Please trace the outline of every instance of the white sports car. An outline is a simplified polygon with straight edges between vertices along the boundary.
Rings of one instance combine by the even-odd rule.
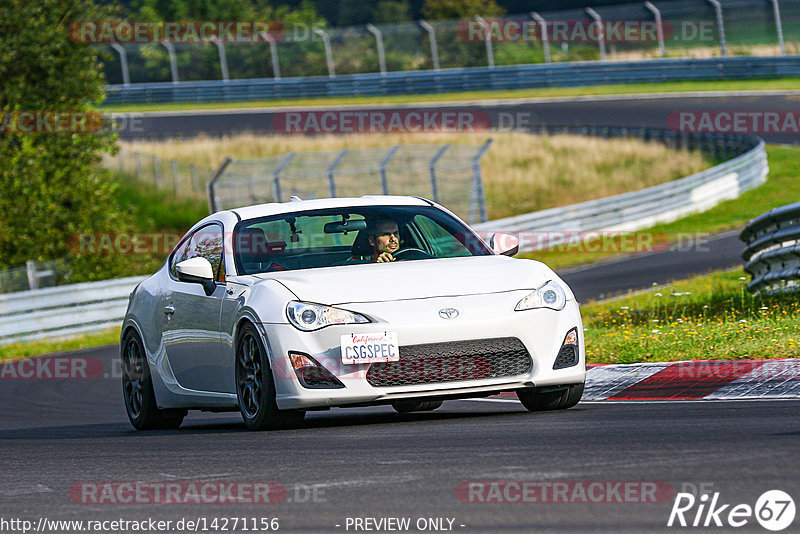
[[[584,341],[578,304],[568,286],[541,262],[510,258],[519,250],[515,236],[495,234],[486,243],[454,214],[433,202],[415,197],[367,196],[266,204],[216,212],[197,223],[173,250],[161,268],[132,292],[121,332],[122,381],[126,410],[136,429],[178,428],[188,410],[240,411],[248,429],[270,429],[299,423],[309,409],[390,404],[399,412],[434,410],[446,399],[481,397],[512,390],[530,411],[570,408],[581,399],[586,375]]]

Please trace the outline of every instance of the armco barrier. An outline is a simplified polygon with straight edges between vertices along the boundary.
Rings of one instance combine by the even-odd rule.
[[[750,292],[764,291],[768,292],[787,289],[796,289],[800,278],[800,201],[773,209],[751,220],[740,234],[740,239],[747,244],[741,256],[746,263],[744,269],[753,277],[747,287]]]
[[[719,135],[705,141],[720,150],[725,150],[725,143],[743,147],[745,151],[732,159],[693,175],[645,189],[580,203],[487,222],[472,226],[477,230],[484,232],[551,231],[581,232],[586,231],[632,231],[675,220],[688,214],[707,210],[722,201],[736,197],[742,192],[762,184],[766,178],[768,167],[764,141],[754,136],[729,136]],[[529,250],[523,240],[521,250]],[[703,139],[693,138],[699,142]]]
[[[140,276],[107,281],[83,283],[0,295],[0,345],[16,341],[26,341],[45,338],[63,337],[88,332],[100,330],[120,325],[127,307],[129,294],[145,277]]]
[[[743,56],[710,58],[673,58],[636,61],[597,61],[447,69],[435,71],[413,71],[343,75],[334,77],[322,76],[273,79],[260,79],[149,83],[107,86],[106,105],[140,103],[244,101],[294,98],[439,93],[484,90],[501,90],[546,87],[698,80],[757,79],[800,77],[800,55],[776,57]]]

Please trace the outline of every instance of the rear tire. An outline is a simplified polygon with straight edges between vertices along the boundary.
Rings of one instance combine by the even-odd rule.
[[[266,351],[258,333],[253,325],[247,324],[242,329],[236,344],[236,381],[238,401],[243,420],[248,429],[258,431],[285,428],[299,425],[305,417],[305,410],[281,410],[277,407],[274,381]]]
[[[434,411],[442,405],[443,401],[425,401],[403,400],[401,401],[393,401],[392,406],[394,410],[401,414],[405,413],[425,411]]]
[[[525,408],[532,412],[541,411],[559,410],[571,408],[578,404],[582,396],[584,389],[584,383],[569,385],[564,389],[553,391],[542,392],[537,388],[530,388],[517,391],[517,396]]]
[[[173,409],[159,409],[154,394],[150,370],[141,340],[135,331],[130,330],[126,333],[121,346],[122,372],[122,382],[123,394],[127,414],[131,423],[137,430],[174,429],[178,428],[187,414],[187,410]]]

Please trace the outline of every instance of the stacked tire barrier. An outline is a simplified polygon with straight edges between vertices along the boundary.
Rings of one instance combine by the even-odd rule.
[[[740,234],[740,239],[746,243],[746,247],[742,254],[745,265],[744,270],[753,277],[747,288],[751,292],[769,292],[797,289],[800,278],[800,202],[775,208],[751,220]]]

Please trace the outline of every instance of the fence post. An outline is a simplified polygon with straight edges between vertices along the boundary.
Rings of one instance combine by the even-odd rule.
[[[36,269],[36,265],[34,260],[27,260],[26,263],[26,268],[28,283],[30,289],[38,289],[39,285],[38,280],[38,275]]]
[[[586,7],[585,10],[588,15],[593,18],[598,29],[598,44],[600,52],[601,60],[606,60],[605,38],[603,24],[601,16],[593,9],[589,7]]]
[[[225,82],[229,81],[229,76],[227,60],[226,52],[223,44],[220,40],[215,37],[211,41],[217,46],[222,78]]]
[[[274,38],[267,32],[261,32],[261,36],[269,43],[270,47],[270,52],[273,70],[273,75],[274,79],[281,79],[279,60],[277,49],[277,44]]]
[[[122,46],[117,43],[111,43],[110,46],[119,54],[120,58],[121,67],[123,82],[124,85],[130,85],[130,79],[127,58],[126,50]]]
[[[172,159],[171,164],[173,179],[173,187],[175,195],[177,196],[179,189],[179,177],[178,162]]]
[[[715,10],[721,51],[721,55],[724,57],[727,56],[726,43],[724,28],[723,16],[721,4],[718,0],[707,0],[713,6]]]
[[[134,152],[136,167],[136,176],[137,180],[141,180],[143,172],[142,167],[141,154],[138,152]]]
[[[786,53],[783,33],[782,26],[782,21],[779,7],[778,0],[771,0],[771,4],[772,3],[778,39],[782,56],[787,54]]]
[[[159,160],[157,156],[153,156],[154,178],[156,189],[161,189],[161,173],[160,164]]]
[[[197,168],[193,163],[190,167],[190,171],[192,184],[192,194],[196,193],[199,189],[199,178]]]
[[[433,68],[436,71],[440,70],[440,65],[439,61],[438,48],[436,38],[435,29],[431,24],[424,20],[419,20],[419,24],[428,32],[431,52]]]
[[[551,61],[549,42],[549,39],[547,29],[547,25],[545,19],[535,11],[530,13],[530,16],[540,25],[541,31],[541,36],[544,52],[545,63],[550,63]]]
[[[366,26],[367,30],[375,36],[376,40],[380,71],[382,75],[386,75],[386,69],[384,49],[383,40],[381,31],[377,27],[372,24],[367,24]]]
[[[386,168],[388,164],[393,157],[396,153],[401,147],[401,145],[396,145],[391,148],[387,154],[383,159],[380,164],[380,175],[381,179],[382,191],[384,195],[389,195],[388,181],[386,172]]]
[[[492,144],[493,141],[490,137],[474,157],[472,161],[473,169],[473,181],[469,217],[469,224],[474,223],[474,215],[475,207],[477,206],[479,222],[486,222],[488,219],[482,181],[480,166],[480,160]]]
[[[222,176],[229,164],[233,161],[231,157],[226,157],[218,169],[208,182],[207,185],[207,191],[209,208],[211,213],[218,211],[218,205],[214,193],[214,186],[218,179]]]
[[[329,77],[332,78],[336,77],[334,66],[330,41],[328,34],[323,30],[319,28],[314,28],[314,32],[322,38],[326,56],[326,60],[328,69]]]
[[[660,11],[649,1],[644,2],[645,7],[654,14],[656,25],[657,38],[660,54],[663,58],[665,55],[665,47],[663,29],[663,25]]]
[[[170,42],[163,40],[159,42],[167,49],[169,55],[171,74],[173,83],[178,83],[179,81],[178,71],[176,57],[174,47]]]
[[[435,171],[435,167],[439,160],[450,146],[450,144],[446,144],[440,148],[431,160],[429,164],[429,171],[431,182],[433,201],[439,203],[438,186]]]
[[[479,22],[483,27],[485,31],[484,39],[487,56],[487,60],[489,68],[494,68],[494,61],[490,29],[488,22],[483,18],[479,16],[475,16],[475,20]]]
[[[329,188],[331,197],[336,197],[336,188],[335,183],[334,172],[337,166],[338,166],[349,151],[349,149],[345,148],[339,153],[333,162],[328,169],[328,174]]]
[[[284,158],[276,169],[273,174],[273,196],[275,202],[281,202],[282,194],[280,184],[280,174],[289,164],[294,157],[296,153],[294,152],[289,152]]]

